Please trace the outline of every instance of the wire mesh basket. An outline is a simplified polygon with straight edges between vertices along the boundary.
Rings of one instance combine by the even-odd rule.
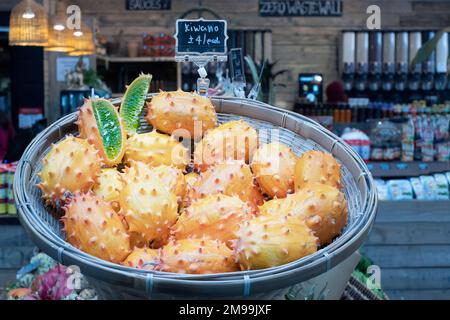
[[[59,219],[44,204],[41,198],[41,191],[35,186],[39,181],[37,174],[41,168],[42,159],[48,152],[52,144],[62,139],[68,134],[77,134],[76,112],[65,116],[44,130],[30,143],[17,166],[14,189],[19,219],[33,240],[42,250],[61,263],[78,266],[105,298],[168,298],[172,297],[203,298],[238,298],[245,297],[272,298],[287,288],[325,273],[332,269],[348,258],[361,246],[371,227],[375,218],[377,201],[373,180],[367,167],[357,154],[339,138],[312,120],[297,114],[262,103],[246,99],[228,98],[212,98],[220,123],[238,119],[245,120],[258,130],[260,142],[267,143],[275,138],[273,129],[278,129],[276,138],[291,148],[298,155],[312,149],[330,152],[343,165],[341,170],[343,190],[348,202],[348,223],[341,235],[330,244],[311,255],[281,266],[266,269],[202,275],[182,274],[135,269],[99,259],[77,249],[66,242]],[[152,130],[142,116],[140,132]],[[121,99],[114,99],[112,104],[119,105]]]

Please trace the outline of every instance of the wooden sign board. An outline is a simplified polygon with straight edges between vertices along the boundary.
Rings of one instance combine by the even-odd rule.
[[[126,10],[133,11],[159,10],[170,10],[171,8],[171,0],[126,0]]]
[[[226,42],[228,38],[227,33],[227,24],[225,20],[206,20],[201,18],[197,20],[182,19],[178,19],[176,23],[176,32],[175,36],[176,42],[176,56],[208,55],[223,56],[227,54],[227,49]]]
[[[342,0],[259,0],[259,12],[260,16],[274,17],[287,16],[306,16],[317,17],[338,16],[342,16]]]

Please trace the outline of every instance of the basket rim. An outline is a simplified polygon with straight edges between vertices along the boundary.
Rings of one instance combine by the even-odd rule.
[[[346,244],[350,243],[363,231],[371,226],[375,217],[377,200],[371,175],[366,165],[353,150],[338,137],[328,131],[312,120],[293,112],[258,102],[235,98],[211,97],[213,101],[219,102],[219,109],[223,101],[230,101],[253,105],[257,107],[267,108],[302,121],[309,125],[314,126],[332,139],[350,155],[355,163],[365,175],[362,176],[367,187],[367,194],[361,207],[361,211],[365,213],[359,221],[353,233],[340,236],[336,241],[313,254],[284,265],[266,269],[247,271],[240,271],[229,273],[221,273],[209,275],[182,275],[164,272],[158,272],[136,269],[111,263],[86,254],[76,249],[60,238],[56,239],[50,234],[46,234],[45,229],[40,229],[38,225],[32,223],[28,218],[33,217],[33,210],[30,206],[23,188],[19,189],[20,182],[13,185],[19,212],[19,217],[35,237],[41,237],[53,244],[63,248],[64,255],[78,256],[81,263],[100,265],[105,269],[126,272],[128,276],[145,277],[150,273],[156,278],[163,280],[172,279],[179,281],[198,281],[203,284],[208,282],[217,283],[216,278],[220,278],[220,282],[227,281],[242,281],[242,275],[248,275],[254,279],[277,275],[290,270],[313,265],[315,261],[321,261],[320,257],[328,256],[327,264],[331,265],[328,257],[338,255]],[[59,137],[63,137],[61,124],[70,125],[77,116],[73,113],[62,118],[47,128],[36,137],[25,150],[24,155],[18,164],[15,181],[25,182],[23,175],[27,165],[33,166],[25,157],[42,138],[46,137],[57,128],[59,132]],[[121,98],[112,100],[115,104],[120,103]],[[63,257],[56,254],[57,260]],[[154,95],[149,94],[148,98]]]

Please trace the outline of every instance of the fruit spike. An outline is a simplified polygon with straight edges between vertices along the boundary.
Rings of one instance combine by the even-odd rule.
[[[236,160],[249,162],[258,146],[258,135],[255,129],[243,120],[238,120],[225,123],[214,129],[208,131],[204,138],[196,145],[194,153],[194,167],[200,171],[204,171],[209,167],[219,163],[222,163],[228,160]]]
[[[179,273],[200,274],[205,274],[229,272],[238,271],[238,267],[235,262],[235,258],[232,251],[224,244],[216,240],[200,239],[182,239],[184,240],[172,241],[163,247],[160,253],[160,259],[159,264],[156,268],[160,271]]]
[[[306,185],[300,190],[284,199],[278,199],[269,201],[260,207],[260,214],[268,216],[283,215],[288,215],[300,217],[305,221],[308,227],[312,229],[315,234],[319,239],[320,245],[325,245],[331,242],[342,230],[347,223],[348,213],[347,203],[343,193],[336,188],[331,186],[318,183],[312,183]]]
[[[155,249],[143,248],[138,248],[133,250],[129,256],[122,262],[123,265],[134,268],[149,270],[153,270],[158,260],[159,250]]]
[[[233,241],[237,239],[236,233],[242,223],[252,217],[250,208],[237,197],[232,197],[224,195],[211,195],[193,202],[180,216],[177,222],[172,229],[172,233],[175,239],[197,238],[202,238],[215,239],[223,242],[232,248]]]
[[[105,168],[102,169],[97,183],[94,185],[93,190],[94,194],[107,202],[110,202],[113,207],[118,212],[120,208],[119,203],[119,196],[123,186],[119,171],[114,168]]]
[[[115,212],[111,205],[90,193],[85,194],[79,193],[75,194],[64,208],[65,214],[62,219],[67,236],[67,241],[74,246],[83,251],[96,257],[116,263],[120,263],[127,257],[130,252],[130,243],[129,238],[119,214]]]
[[[189,162],[189,152],[182,144],[171,137],[164,134],[161,134],[155,131],[141,134],[136,134],[130,137],[127,142],[127,147],[125,155],[125,161],[130,162],[131,160],[140,161],[150,164],[151,166],[168,165],[173,165],[181,169],[185,169]]]
[[[238,232],[239,237],[235,249],[238,260],[242,270],[270,268],[291,262],[313,253],[317,250],[317,239],[303,221],[297,217],[284,216],[280,215],[276,216],[267,216],[261,215],[249,221],[242,226]]]
[[[52,146],[50,152],[43,158],[43,166],[39,174],[41,182],[38,186],[42,191],[43,196],[50,204],[59,200],[65,200],[68,193],[82,192],[86,192],[90,190],[98,178],[101,168],[101,160],[98,155],[98,151],[84,139],[76,138],[72,136],[68,136]]]
[[[253,211],[256,212],[258,208],[263,202],[263,197],[255,184],[253,176],[249,166],[245,163],[233,161],[235,162],[230,162],[219,164],[202,173],[194,185],[190,192],[191,198],[192,200],[202,198],[208,195],[222,193],[231,196],[237,196],[243,201],[249,204]]]
[[[147,104],[147,115],[145,119],[149,123],[155,128],[162,132],[170,134],[174,134],[192,139],[201,138],[207,130],[215,127],[217,123],[217,117],[214,106],[212,104],[210,99],[205,97],[200,96],[194,93],[189,93],[178,90],[173,92],[161,92],[152,98],[151,102]]]
[[[139,118],[143,108],[152,77],[151,75],[141,74],[127,87],[121,103],[120,110],[120,116],[124,121],[126,130],[128,134],[135,134],[139,126]]]
[[[77,123],[80,135],[80,138],[86,139],[91,144],[99,151],[99,154],[107,166],[113,166],[121,162],[123,156],[125,151],[126,135],[123,123],[115,107],[108,100],[102,99],[86,99],[83,106],[79,110]]]
[[[262,144],[254,154],[252,160],[251,167],[258,183],[264,193],[271,197],[284,198],[288,194],[294,192],[294,182],[293,178],[295,166],[297,159],[296,155],[286,146],[280,143]]]
[[[170,186],[164,184],[161,179],[154,175],[149,166],[141,162],[132,162],[130,167],[125,169],[122,179],[124,186],[120,195],[119,200],[120,206],[125,215],[125,219],[129,226],[129,231],[140,233],[144,237],[147,242],[153,241],[156,247],[166,242],[169,235],[169,229],[176,221],[178,217],[177,211],[178,207],[176,195],[172,192]]]
[[[331,154],[320,151],[307,151],[299,158],[296,164],[294,176],[295,187],[296,191],[302,188],[307,184],[316,182],[324,184],[328,184],[335,187],[340,188],[341,186],[340,166],[336,160]]]

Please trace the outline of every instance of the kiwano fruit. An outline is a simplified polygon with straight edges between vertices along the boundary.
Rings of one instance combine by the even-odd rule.
[[[131,135],[135,133],[139,127],[139,118],[142,111],[152,78],[151,74],[149,75],[142,74],[134,80],[127,88],[123,97],[120,108],[120,115],[123,120],[125,124],[126,132]]]
[[[212,104],[210,99],[194,93],[184,92],[180,90],[172,92],[161,92],[153,97],[150,103],[147,104],[147,111],[146,121],[159,131],[173,135],[192,139],[201,138],[207,130],[214,128],[217,123],[217,117],[214,106]]]
[[[128,266],[134,268],[150,270],[154,269],[155,262],[157,261],[159,254],[159,249],[142,248],[138,248],[133,250],[130,254],[122,263],[123,265]]]
[[[123,185],[119,171],[114,168],[106,168],[102,169],[97,183],[94,185],[93,190],[94,194],[107,202],[110,202],[114,209],[117,211],[120,209],[119,202],[119,196],[122,189]]]
[[[81,139],[85,139],[97,149],[101,158],[106,165],[111,167],[120,163],[125,152],[126,134],[122,121],[115,107],[107,99],[86,99],[84,104],[79,110],[77,123]]]

